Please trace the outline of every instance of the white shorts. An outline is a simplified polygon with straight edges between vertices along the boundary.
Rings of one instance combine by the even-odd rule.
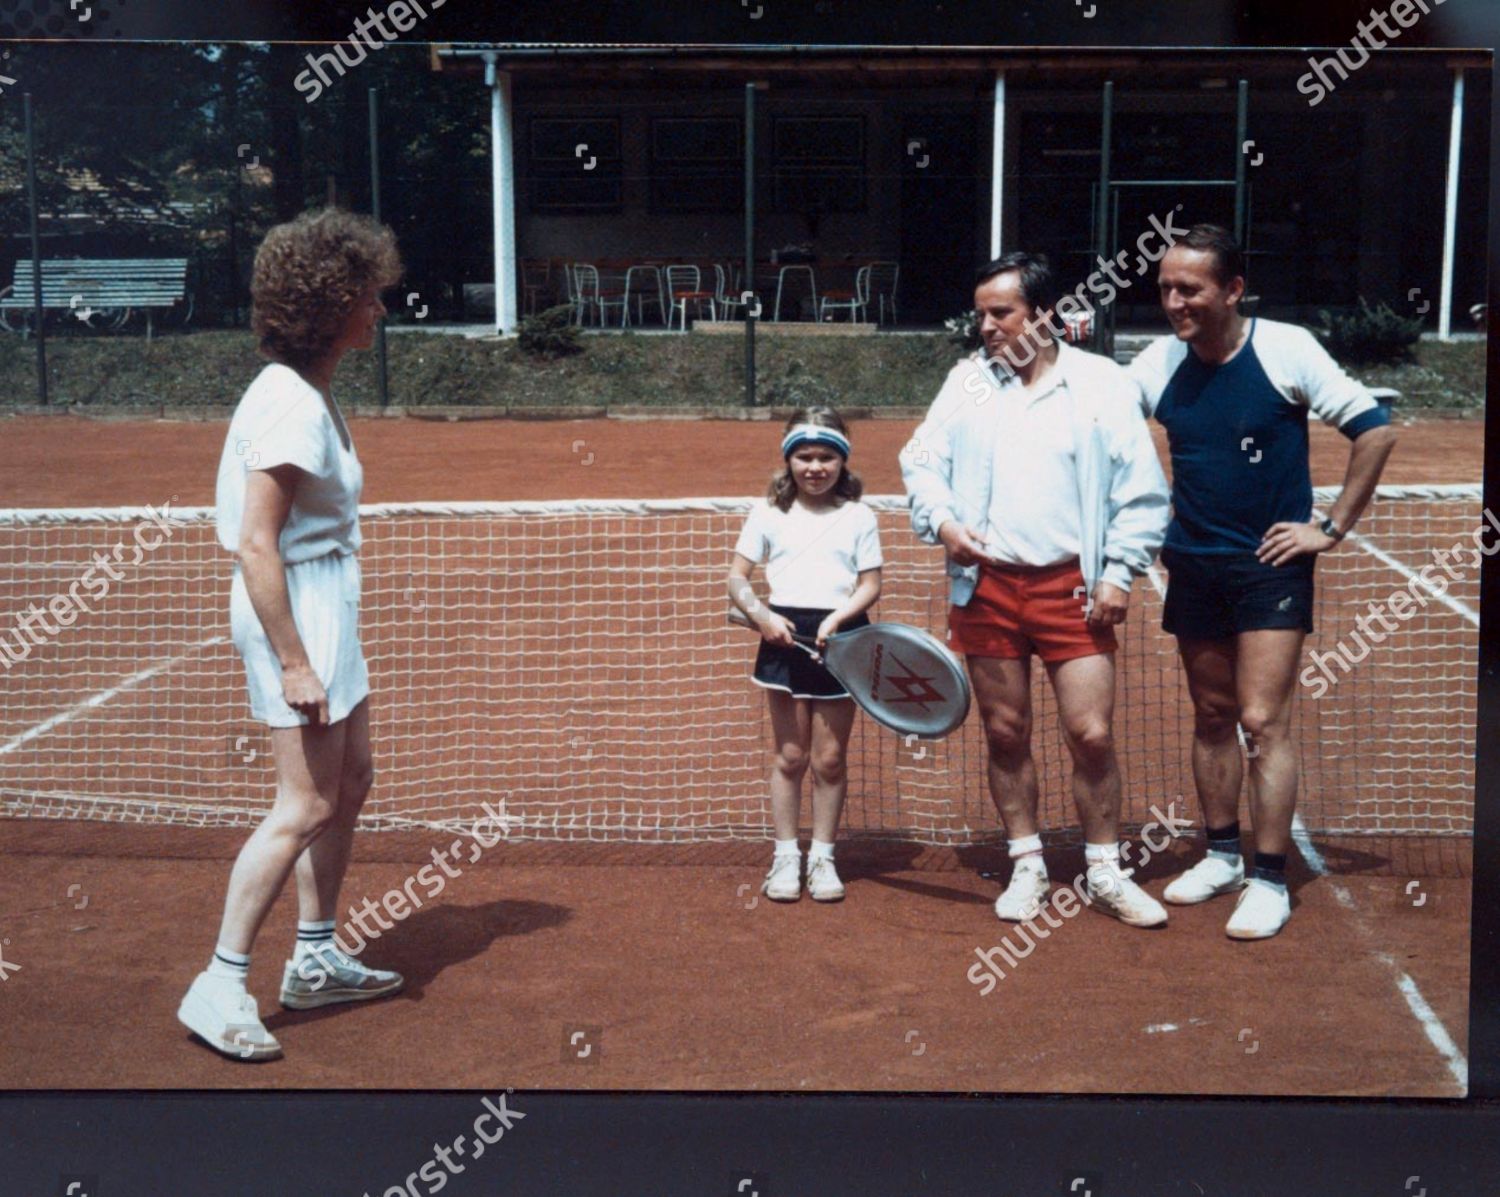
[[[360,572],[357,555],[333,553],[285,567],[292,615],[312,667],[327,692],[330,724],[342,721],[370,693],[368,671],[359,638]],[[230,608],[232,639],[245,664],[252,716],[272,727],[294,727],[310,723],[310,719],[285,703],[280,663],[252,607],[240,568],[236,568],[231,591]]]

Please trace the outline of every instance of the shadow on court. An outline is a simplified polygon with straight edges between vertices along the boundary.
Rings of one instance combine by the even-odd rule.
[[[471,906],[450,905],[425,907],[369,943],[359,958],[372,967],[394,969],[405,977],[405,987],[391,1001],[423,1001],[425,987],[446,969],[483,955],[497,941],[563,926],[573,917],[570,908],[550,903],[520,899],[503,899]],[[350,1010],[352,1004],[340,1004],[305,1011],[279,1010],[263,1019],[268,1028],[309,1023]]]

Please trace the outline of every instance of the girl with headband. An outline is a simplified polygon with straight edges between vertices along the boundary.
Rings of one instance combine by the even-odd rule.
[[[838,901],[846,893],[834,865],[834,842],[847,788],[846,751],[856,706],[840,683],[796,646],[792,634],[814,636],[820,649],[834,632],[868,625],[867,611],[880,595],[882,557],[875,514],[861,502],[862,482],[847,466],[851,443],[843,420],[829,407],[813,407],[796,412],[788,423],[781,445],[785,468],[772,479],[766,499],[750,512],[737,543],[728,582],[731,600],[759,627],[762,637],[751,680],[766,690],[776,750],[769,782],[775,839],[773,861],[761,890],[774,901],[795,901],[800,897],[803,871],[798,839],[802,778],[811,766],[813,828],[806,872],[808,894],[816,901]],[[761,603],[748,581],[755,566],[764,563],[770,590],[768,603]]]

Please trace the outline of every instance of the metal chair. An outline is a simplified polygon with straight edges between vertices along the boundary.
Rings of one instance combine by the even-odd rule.
[[[526,315],[533,315],[542,305],[543,296],[550,300],[552,295],[551,280],[551,261],[547,259],[529,259],[522,259],[521,268],[524,310]]]
[[[657,306],[660,319],[666,324],[669,315],[663,307],[661,272],[655,265],[633,265],[627,269],[624,282],[625,312],[622,318],[624,324],[629,325],[630,300],[634,298],[636,306],[635,323],[644,323],[644,308],[647,303]]]
[[[779,321],[783,295],[783,289],[789,274],[796,272],[805,272],[809,288],[811,302],[809,310],[812,319],[816,322],[818,310],[818,295],[815,275],[811,264],[784,264],[778,272],[777,291],[772,321]]]
[[[626,300],[624,291],[601,291],[599,271],[595,266],[587,264],[577,264],[575,271],[578,299],[586,318],[590,309],[597,309],[601,328],[607,323],[607,308],[620,307],[622,311],[621,321],[623,325]]]
[[[820,321],[830,320],[829,310],[848,310],[851,322],[867,319],[867,309],[870,297],[870,277],[871,269],[869,265],[858,268],[854,290],[842,289],[825,290],[821,299],[818,313]]]
[[[867,303],[875,301],[878,309],[877,324],[886,324],[886,310],[889,305],[891,323],[896,323],[898,319],[896,302],[900,267],[898,263],[887,261],[871,262],[868,268],[869,272]]]
[[[714,268],[716,276],[716,302],[720,312],[725,319],[732,316],[737,308],[742,309],[748,306],[746,301],[741,297],[742,292],[740,285],[741,270],[737,267],[715,263]]]
[[[579,292],[576,274],[576,263],[568,262],[562,266],[566,294],[565,301],[570,308],[570,323],[581,326],[584,322],[585,312]]]
[[[667,288],[671,306],[668,324],[670,329],[672,319],[681,311],[681,328],[686,331],[687,307],[688,302],[697,304],[698,315],[701,315],[703,304],[708,303],[711,320],[717,321],[716,293],[701,289],[701,275],[698,265],[670,265],[666,269]]]

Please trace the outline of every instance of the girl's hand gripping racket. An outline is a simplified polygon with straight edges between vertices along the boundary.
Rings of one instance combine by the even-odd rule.
[[[794,636],[799,648],[821,663],[872,718],[896,732],[930,738],[942,738],[963,724],[970,706],[970,686],[961,662],[942,643],[926,632],[904,624],[881,622],[830,636],[823,654],[816,652],[813,637]],[[731,622],[759,631],[747,616],[734,607],[729,616]]]

